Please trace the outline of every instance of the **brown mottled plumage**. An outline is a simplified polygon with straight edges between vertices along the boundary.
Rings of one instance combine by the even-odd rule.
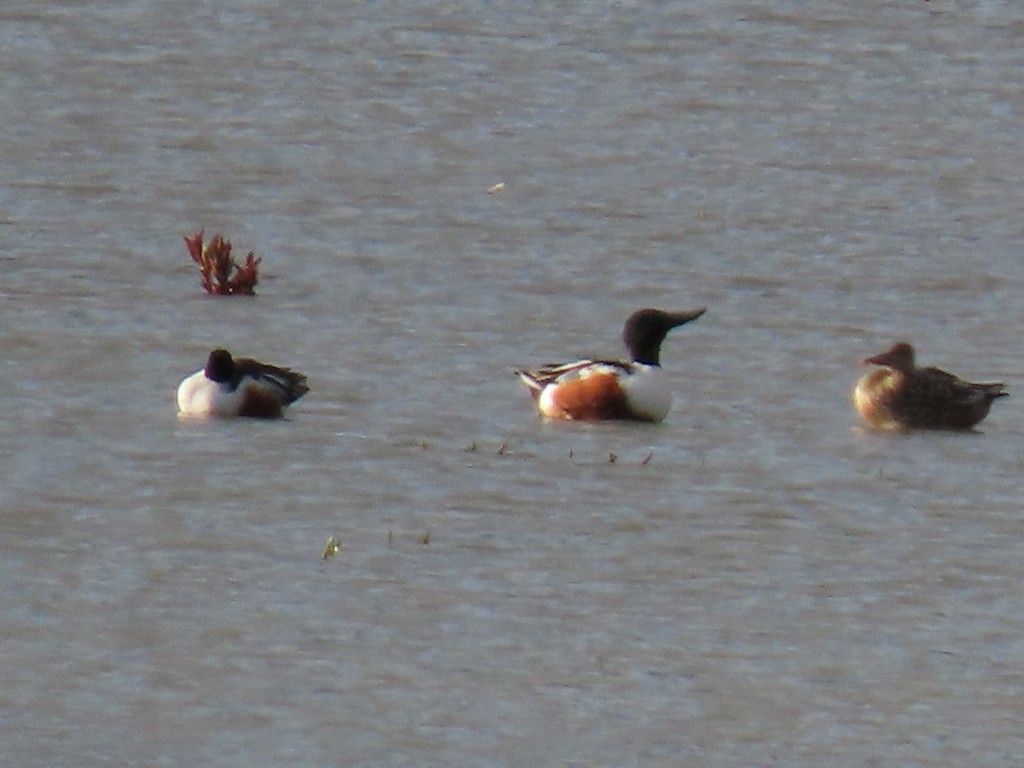
[[[994,399],[1008,395],[1002,383],[970,383],[935,367],[921,368],[916,367],[914,348],[909,344],[901,341],[886,352],[866,359],[864,363],[881,367],[863,376],[856,385],[853,397],[856,408],[867,425],[877,430],[936,429],[970,429],[986,417]]]

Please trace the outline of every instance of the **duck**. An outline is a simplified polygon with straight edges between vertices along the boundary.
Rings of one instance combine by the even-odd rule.
[[[854,404],[864,422],[873,429],[881,431],[902,431],[914,429],[941,429],[970,430],[987,416],[994,400],[1008,395],[1004,383],[972,383],[934,367],[920,368],[916,366],[914,346],[906,342],[899,342],[887,351],[864,360],[864,365],[880,366],[861,377],[853,393]]]
[[[628,360],[604,360],[582,359],[560,364],[550,364],[534,370],[516,370],[516,374],[532,396],[540,414],[550,419],[595,421],[600,420],[631,420],[657,423],[663,421],[671,409],[672,395],[669,383],[660,363],[660,347],[671,330],[695,320],[706,312],[706,307],[688,311],[668,311],[651,308],[640,309],[630,315],[624,324],[622,338],[630,355]]]
[[[227,349],[215,349],[209,355],[204,368],[186,377],[177,387],[176,398],[179,414],[183,416],[224,418],[247,417],[270,419],[281,417],[285,408],[308,392],[306,376],[291,369],[267,364],[248,358],[234,358]]]

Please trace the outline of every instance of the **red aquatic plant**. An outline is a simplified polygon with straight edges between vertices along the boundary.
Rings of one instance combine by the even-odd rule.
[[[208,293],[216,295],[254,295],[254,289],[258,281],[258,269],[261,259],[256,257],[250,250],[243,265],[238,263],[231,256],[231,243],[219,235],[215,235],[205,247],[203,241],[204,229],[192,236],[184,238],[191,256],[201,270],[201,284]]]

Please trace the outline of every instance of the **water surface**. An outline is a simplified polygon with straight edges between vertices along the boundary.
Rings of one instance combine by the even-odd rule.
[[[430,4],[228,3],[183,10],[179,3],[20,3],[1,11],[0,334],[0,457],[6,466],[0,496],[0,754],[7,765],[716,765],[1012,765],[1021,751],[1024,611],[1020,595],[1021,296],[1022,10],[1010,2]],[[643,305],[710,310],[667,340],[662,356],[678,398],[661,426],[549,424],[537,419],[511,370],[579,354],[617,354],[623,318]],[[879,436],[861,431],[848,400],[860,361],[905,337],[924,360],[974,379],[1006,379],[1011,394],[976,433]],[[216,345],[305,371],[314,390],[280,423],[196,423],[176,419],[172,390]],[[203,295],[181,237],[203,228],[265,258],[257,298],[218,300]],[[329,534],[344,542],[334,559],[319,558]]]

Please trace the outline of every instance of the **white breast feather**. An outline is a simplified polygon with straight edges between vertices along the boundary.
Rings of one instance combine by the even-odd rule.
[[[672,404],[672,394],[667,377],[660,367],[636,363],[632,375],[622,377],[621,381],[632,410],[653,421],[661,421],[667,416]]]
[[[238,387],[234,392],[225,392],[221,385],[207,378],[204,370],[200,370],[182,381],[177,391],[176,398],[179,410],[182,414],[192,416],[206,416],[229,417],[236,413],[244,394],[244,387]]]

